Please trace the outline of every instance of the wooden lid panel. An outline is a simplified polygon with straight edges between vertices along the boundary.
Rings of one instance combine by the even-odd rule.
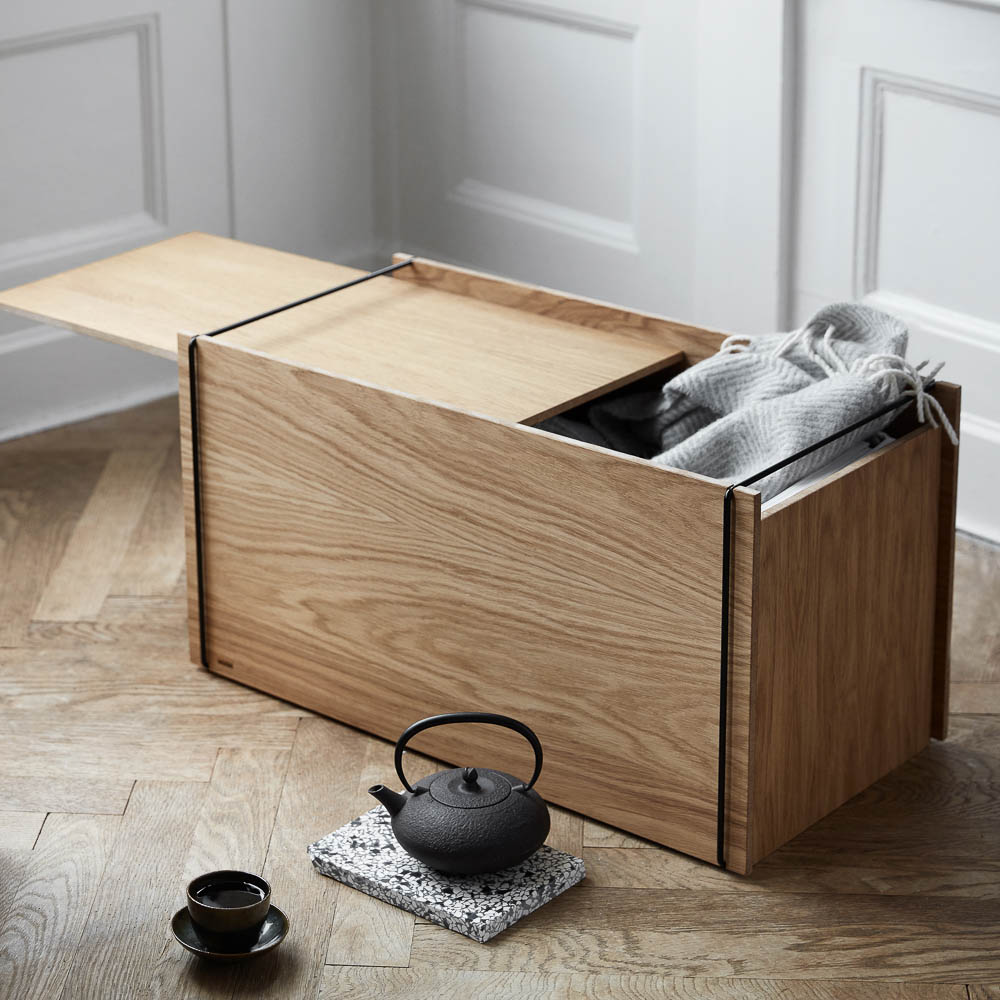
[[[681,361],[684,355],[676,349],[509,308],[387,277],[381,277],[223,335],[226,342],[264,352],[279,359],[512,422],[534,423],[642,376]]]
[[[505,420],[534,422],[683,359],[682,351],[651,338],[647,341],[384,276],[224,335],[226,340],[299,364]],[[207,332],[362,275],[362,271],[203,233],[189,233],[0,293],[0,306],[27,317],[167,357],[176,358],[178,332]]]
[[[175,359],[178,331],[205,332],[363,274],[358,270],[195,231],[0,292],[0,307],[35,320]]]

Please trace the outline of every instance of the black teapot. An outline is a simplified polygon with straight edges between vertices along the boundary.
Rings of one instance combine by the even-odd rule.
[[[368,790],[390,812],[393,832],[400,846],[413,857],[435,870],[452,874],[480,874],[499,870],[522,862],[542,845],[551,827],[547,805],[533,788],[542,768],[542,749],[536,734],[524,724],[506,716],[476,712],[435,715],[410,725],[395,744],[395,770],[406,792],[400,794],[379,783]],[[491,769],[471,767],[456,768],[429,775],[411,787],[402,770],[402,756],[408,741],[422,731],[435,726],[471,722],[504,726],[526,737],[535,752],[535,769],[527,785],[509,774]]]

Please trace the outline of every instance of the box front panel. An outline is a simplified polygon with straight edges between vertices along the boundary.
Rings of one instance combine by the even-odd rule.
[[[294,366],[216,340],[198,344],[208,642],[210,669],[392,739],[421,716],[453,710],[489,710],[519,717],[537,731],[547,752],[540,793],[556,802],[713,862],[716,854],[722,486],[517,427]],[[749,689],[749,625],[755,507],[738,504],[740,587],[736,602],[727,835],[730,868],[746,869]],[[420,737],[418,749],[446,759],[525,774],[530,751],[502,729],[446,727]],[[394,781],[387,747],[385,781]]]

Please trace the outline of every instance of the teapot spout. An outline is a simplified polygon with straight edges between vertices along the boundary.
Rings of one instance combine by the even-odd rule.
[[[369,793],[385,806],[391,816],[397,815],[404,805],[407,799],[404,796],[381,784],[372,785],[368,790]]]

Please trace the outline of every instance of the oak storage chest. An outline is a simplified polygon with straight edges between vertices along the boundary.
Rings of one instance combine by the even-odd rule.
[[[390,273],[214,336],[189,340],[361,276],[353,269],[194,232],[0,294],[0,306],[38,320],[178,359],[192,659],[208,669],[390,739],[423,714],[478,708],[517,716],[537,730],[547,753],[539,791],[553,802],[740,873],[946,731],[957,450],[939,430],[900,415],[895,442],[764,512],[752,487],[732,491],[726,649],[722,649],[724,483],[555,436],[533,427],[544,418],[651,375],[675,371],[715,352],[724,334],[419,259]],[[488,727],[476,733],[485,761],[515,774],[524,770],[523,749],[511,734]],[[198,592],[188,355],[196,356],[202,599]],[[420,749],[447,761],[467,763],[466,735],[446,726],[422,737]],[[932,390],[958,428],[959,389],[940,382]]]

